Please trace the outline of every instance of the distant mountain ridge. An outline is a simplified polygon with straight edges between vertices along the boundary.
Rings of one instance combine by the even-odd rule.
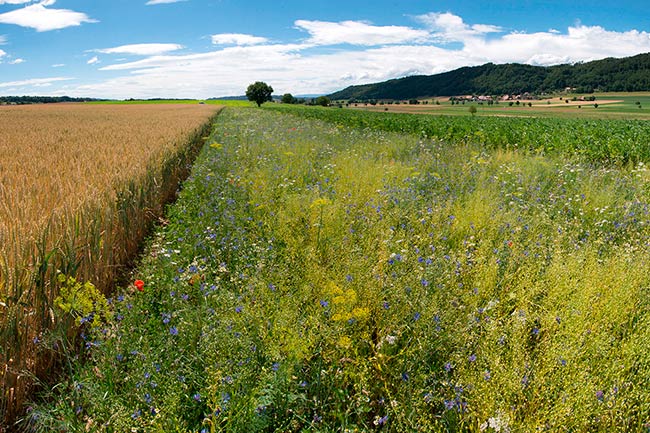
[[[352,86],[329,95],[332,100],[349,99],[367,100],[374,99],[397,99],[401,100],[427,97],[469,95],[496,95],[530,93],[549,93],[561,91],[570,88],[579,93],[590,93],[594,91],[650,91],[650,52],[626,58],[611,58],[583,63],[558,65],[545,67],[520,64],[498,64],[489,63],[479,66],[465,67],[439,74],[427,76],[411,76],[378,83]]]

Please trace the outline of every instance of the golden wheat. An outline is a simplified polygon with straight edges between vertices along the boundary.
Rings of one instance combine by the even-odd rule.
[[[53,323],[52,304],[56,295],[52,277],[60,270],[91,280],[103,290],[107,290],[121,268],[135,253],[150,221],[160,213],[165,202],[173,193],[191,158],[191,148],[204,133],[209,118],[215,114],[215,107],[207,105],[101,105],[58,104],[50,105],[0,107],[0,350],[0,375],[3,385],[0,408],[4,410],[6,423],[20,403],[28,387],[25,372],[38,374],[52,362],[38,355],[33,342]]]

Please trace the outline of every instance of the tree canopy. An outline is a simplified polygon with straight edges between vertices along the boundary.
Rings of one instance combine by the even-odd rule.
[[[258,81],[248,86],[246,93],[248,100],[255,102],[260,107],[264,102],[271,101],[272,99],[273,88],[264,82]]]

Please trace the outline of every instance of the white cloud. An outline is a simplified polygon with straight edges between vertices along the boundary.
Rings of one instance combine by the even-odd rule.
[[[55,0],[44,0],[42,2],[1,14],[0,15],[0,23],[20,25],[18,26],[33,28],[40,32],[61,29],[68,27],[81,25],[83,23],[93,23],[98,21],[89,18],[86,14],[65,9],[51,9],[46,7],[55,3]]]
[[[93,57],[87,61],[87,64],[92,65],[100,62],[98,57],[96,56]]]
[[[294,22],[297,28],[308,32],[310,35],[308,42],[317,45],[330,45],[347,44],[367,46],[379,45],[396,44],[411,42],[417,43],[426,41],[430,37],[429,32],[401,26],[376,26],[358,21],[331,22],[319,21],[298,20]]]
[[[30,79],[18,81],[4,82],[0,82],[0,88],[14,87],[35,86],[46,86],[56,82],[67,81],[72,80],[72,78],[66,77],[53,77],[51,78],[46,78]]]
[[[267,82],[280,94],[287,92],[295,94],[332,92],[350,85],[374,82],[416,74],[435,74],[461,67],[479,65],[487,62],[500,63],[514,62],[541,65],[592,60],[607,57],[624,57],[650,51],[650,33],[633,30],[622,32],[609,31],[601,27],[577,24],[562,31],[555,30],[535,33],[505,32],[496,25],[466,23],[460,17],[448,13],[419,16],[415,19],[429,30],[405,27],[377,26],[355,21],[328,23],[313,21],[296,21],[296,26],[310,34],[308,38],[286,43],[269,43],[267,39],[252,35],[230,34],[212,35],[213,41],[217,45],[210,52],[186,54],[165,51],[134,61],[104,65],[99,71],[111,71],[111,77],[102,82],[84,84],[60,83],[51,87],[53,94],[115,98],[184,97],[202,98],[216,96],[243,94],[248,84],[260,80]],[[356,44],[351,50],[343,46],[333,50],[322,50],[323,46],[344,44]],[[105,50],[123,49],[114,52],[126,53],[128,45]]]
[[[98,49],[93,51],[108,54],[125,54],[142,55],[146,56],[155,55],[177,50],[184,48],[182,45],[165,43],[151,43],[147,44],[136,44],[124,45],[116,47],[103,49]]]
[[[145,4],[148,5],[167,4],[179,2],[183,1],[187,1],[185,0],[150,0]]]
[[[1,50],[0,51],[0,58],[1,58],[7,54],[5,51]]]
[[[238,45],[242,46],[247,45],[255,45],[267,43],[268,39],[251,35],[246,34],[232,33],[224,33],[220,34],[215,34],[211,36],[212,43],[216,45]]]
[[[0,35],[0,45],[2,45],[6,44],[7,38],[6,40],[6,36],[2,35]]]
[[[430,13],[418,16],[414,18],[429,28],[433,33],[436,39],[442,42],[461,42],[471,38],[483,37],[485,35],[491,33],[499,33],[503,31],[501,27],[493,25],[481,24],[469,25],[464,22],[462,18],[451,13]]]
[[[25,60],[21,58],[17,58],[8,62],[10,63],[8,64],[17,65],[15,64],[20,64],[25,62]]]
[[[66,65],[64,64],[53,64],[52,67],[56,68],[60,67],[64,67]]]
[[[0,0],[0,4],[22,4],[31,2],[33,0]]]

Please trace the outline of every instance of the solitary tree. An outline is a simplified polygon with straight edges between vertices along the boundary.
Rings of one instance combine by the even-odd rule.
[[[468,110],[471,115],[474,116],[476,114],[477,110],[477,108],[473,105],[471,105]]]
[[[273,88],[265,83],[258,81],[248,86],[246,93],[248,100],[255,102],[259,107],[265,102],[272,100],[271,96],[273,92]]]

